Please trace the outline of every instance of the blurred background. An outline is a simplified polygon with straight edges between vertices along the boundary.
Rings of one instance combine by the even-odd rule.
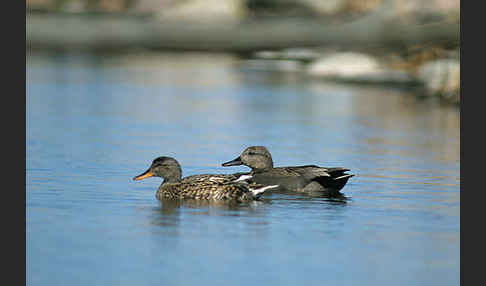
[[[27,285],[35,285],[285,285],[426,285],[430,284],[455,285],[459,284],[460,184],[460,36],[460,0],[224,0],[26,0],[26,175]],[[162,180],[156,178],[135,182],[130,179],[146,170],[157,156],[172,156],[180,162],[184,176],[205,173],[230,173],[249,170],[244,166],[223,168],[220,164],[235,158],[250,145],[266,145],[276,166],[315,164],[328,167],[346,167],[355,175],[342,190],[344,198],[337,200],[317,195],[266,193],[261,201],[234,205],[199,202],[158,202],[154,195]]]
[[[185,0],[179,1],[159,0],[27,0],[27,44],[30,49],[89,50],[112,52],[131,49],[220,51],[238,55],[244,63],[255,68],[272,69],[284,72],[297,72],[320,78],[378,84],[413,85],[422,87],[420,95],[437,96],[455,104],[459,103],[460,66],[459,61],[459,0],[410,1],[400,0],[332,0],[324,1],[302,0],[235,0],[219,1]]]

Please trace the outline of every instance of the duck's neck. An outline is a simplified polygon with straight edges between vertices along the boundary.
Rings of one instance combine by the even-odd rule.
[[[169,183],[173,183],[177,182],[181,180],[181,178],[164,178],[164,179],[162,183],[162,184]]]
[[[162,183],[162,184],[167,183],[172,183],[180,181],[182,177],[182,171],[179,166],[179,168],[174,168],[170,173],[164,174],[166,175],[162,178],[164,179]]]
[[[258,162],[250,167],[252,169],[252,173],[259,173],[269,171],[272,169],[273,169],[273,160],[270,158],[265,158],[267,159]]]

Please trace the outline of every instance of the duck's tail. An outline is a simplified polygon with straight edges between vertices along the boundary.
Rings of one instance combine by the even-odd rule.
[[[351,177],[356,176],[353,174],[345,174],[338,177],[336,177],[332,179],[332,183],[330,185],[334,188],[338,190],[341,190],[346,184]]]
[[[356,175],[353,174],[347,174],[340,176],[332,179],[337,180],[342,180],[346,179],[347,182],[347,178],[348,179]]]
[[[339,192],[346,184],[351,177],[356,176],[353,174],[346,174],[342,172],[334,172],[336,173],[331,173],[332,177],[319,177],[314,180],[318,182],[318,183],[326,189],[331,190],[334,192]]]

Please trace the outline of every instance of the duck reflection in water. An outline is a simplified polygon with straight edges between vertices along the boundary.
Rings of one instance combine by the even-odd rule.
[[[271,203],[270,200],[261,198],[263,199],[258,200],[242,202],[235,200],[224,201],[222,200],[206,200],[186,199],[182,200],[164,199],[159,200],[160,207],[162,214],[170,214],[177,213],[179,208],[194,209],[217,209],[217,210],[234,212],[235,211],[251,211],[255,210],[259,207]]]

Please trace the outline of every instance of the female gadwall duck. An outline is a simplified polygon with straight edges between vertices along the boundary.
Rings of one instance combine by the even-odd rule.
[[[246,165],[252,169],[250,175],[252,175],[251,181],[265,185],[279,185],[279,189],[288,191],[319,192],[325,192],[329,195],[337,195],[347,182],[349,178],[353,177],[353,174],[346,174],[345,172],[350,170],[341,167],[331,168],[321,167],[314,165],[279,167],[274,168],[271,155],[265,146],[252,146],[245,149],[240,156],[233,160],[222,164],[222,166],[227,166]]]
[[[247,180],[252,176],[237,174],[211,174],[195,175],[182,178],[182,171],[180,165],[174,158],[168,157],[157,157],[152,163],[148,170],[141,174],[133,178],[133,180],[141,180],[150,177],[162,177],[164,180],[158,189],[156,196],[159,200],[166,199],[186,199],[209,200],[228,200],[245,201],[257,199],[268,189],[277,187],[277,185],[266,185],[264,186],[254,182],[251,183]]]

